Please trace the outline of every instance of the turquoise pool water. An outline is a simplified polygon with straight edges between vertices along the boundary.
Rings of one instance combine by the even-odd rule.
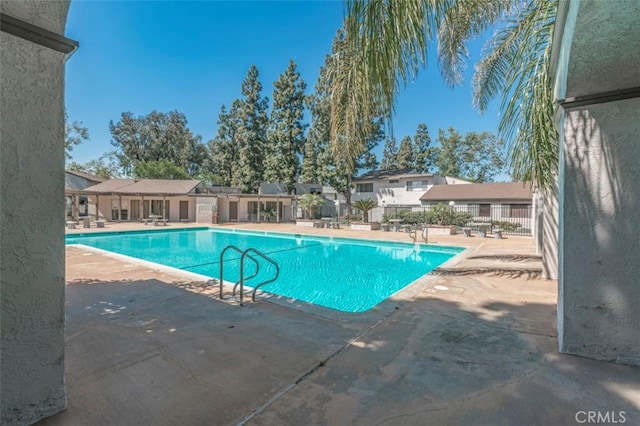
[[[277,281],[259,288],[264,291],[345,312],[362,312],[370,309],[396,292],[464,250],[458,247],[431,246],[350,239],[239,231],[204,228],[181,230],[132,232],[76,235],[67,235],[66,244],[81,244],[200,274],[214,278],[219,278],[219,258],[221,250],[231,244],[243,249],[254,247],[279,263],[280,275]],[[230,251],[225,254],[225,281],[237,282],[239,276],[239,255]],[[246,282],[246,287],[268,279],[274,275],[273,267],[265,262],[261,262],[258,276]],[[251,261],[245,263],[245,276],[255,271]]]

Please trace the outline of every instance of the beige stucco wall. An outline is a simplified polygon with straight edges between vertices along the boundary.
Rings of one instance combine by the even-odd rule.
[[[29,424],[63,410],[66,405],[64,378],[64,217],[65,202],[64,189],[64,54],[0,31],[0,174],[0,213],[1,351],[0,415],[2,424]],[[27,1],[2,1],[0,7],[3,13],[63,35],[69,5],[67,1],[49,2]]]
[[[558,181],[556,177],[551,188],[538,191],[534,199],[537,207],[534,219],[536,222],[536,244],[537,252],[541,255],[543,262],[542,274],[543,278],[554,279],[558,279],[558,259],[559,217]]]
[[[636,365],[640,365],[640,285],[640,186],[640,98],[607,103],[569,111],[564,119],[564,162],[560,191],[562,206],[560,217],[560,250],[559,328],[560,348],[564,352]]]
[[[633,1],[610,2],[595,0],[560,1],[558,32],[562,36],[554,42],[556,98],[569,100],[561,107],[559,124],[561,153],[559,176],[558,334],[561,351],[588,357],[636,365],[640,365],[640,288],[638,284],[640,273],[640,146],[640,96],[634,89],[640,86],[640,28],[637,23],[640,12],[640,3]],[[572,98],[583,99],[583,104],[571,103]],[[619,99],[625,92],[629,98]]]
[[[92,211],[95,212],[95,203],[97,197],[99,216],[107,220],[112,220],[112,202],[119,203],[121,199],[123,209],[125,205],[129,212],[129,218],[131,214],[131,200],[137,200],[142,201],[140,196],[131,197],[129,196],[123,196],[121,197],[108,195],[102,195],[98,196],[91,196],[90,201],[93,207]],[[195,197],[183,196],[166,196],[165,201],[169,202],[169,221],[178,222],[180,219],[180,201],[186,201],[189,203],[188,214],[188,222],[196,222],[196,201]],[[145,196],[144,201],[150,201],[155,200],[162,201],[164,197],[149,196]],[[142,214],[142,209],[140,213]]]

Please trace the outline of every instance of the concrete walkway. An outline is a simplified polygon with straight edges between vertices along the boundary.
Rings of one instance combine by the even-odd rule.
[[[330,310],[295,306],[287,301],[270,302],[262,300],[242,307],[216,299],[216,290],[174,275],[75,248],[67,248],[67,330],[66,377],[70,409],[41,425],[197,425],[249,423],[258,425],[443,424],[576,424],[591,411],[628,424],[640,424],[640,369],[557,354],[556,319],[556,281],[538,279],[540,264],[529,238],[499,240],[456,237],[437,237],[438,244],[469,246],[462,259],[423,278],[366,314],[339,314]],[[361,238],[407,239],[406,234],[356,231]],[[248,225],[244,227],[288,232],[287,225]],[[309,230],[304,231],[330,233],[350,230]]]

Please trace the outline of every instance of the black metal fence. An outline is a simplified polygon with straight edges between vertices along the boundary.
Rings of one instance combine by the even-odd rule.
[[[531,236],[533,227],[532,204],[484,204],[448,205],[440,204],[436,205],[418,207],[412,206],[401,206],[379,207],[377,212],[380,217],[375,219],[383,222],[396,218],[401,219],[406,223],[425,223],[447,225],[454,225],[458,228],[458,232],[462,232],[462,228],[469,227],[473,229],[482,225],[491,225],[493,229],[501,229],[503,233],[508,235]]]

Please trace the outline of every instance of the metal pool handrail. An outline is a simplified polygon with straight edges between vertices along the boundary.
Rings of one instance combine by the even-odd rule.
[[[224,280],[223,276],[224,272],[224,255],[227,250],[231,249],[241,254],[240,263],[240,278],[233,289],[233,295],[235,295],[236,287],[240,284],[240,305],[243,306],[244,286],[244,282],[256,276],[259,270],[259,262],[252,256],[248,253],[253,253],[261,257],[271,264],[275,267],[275,274],[273,278],[262,282],[253,287],[252,298],[254,302],[257,289],[261,286],[275,281],[279,276],[280,269],[278,264],[273,260],[255,248],[249,248],[243,251],[239,248],[233,245],[229,245],[223,249],[220,255],[220,299],[223,299],[223,284]],[[244,276],[244,263],[245,257],[251,259],[255,264],[256,266],[255,273],[246,278]]]
[[[230,249],[235,251],[241,255],[241,265],[242,265],[244,258],[244,253],[246,253],[236,246],[230,245],[223,249],[220,255],[220,259],[219,266],[220,264],[219,296],[222,301],[223,297],[223,286],[224,280],[223,276],[224,272],[224,255],[226,251]],[[255,262],[256,266],[255,274],[248,278],[253,278],[258,273],[259,265],[258,261],[252,256],[246,256]],[[233,290],[233,294],[235,294],[236,283]],[[241,267],[241,275],[243,268]]]
[[[279,265],[272,259],[265,255],[265,254],[254,248],[249,248],[244,252],[242,257],[247,256],[249,252],[254,253],[264,259],[275,267],[275,273],[274,277],[268,280],[262,282],[256,285],[253,290],[252,295],[252,301],[256,302],[255,301],[255,296],[257,291],[259,287],[264,285],[275,281],[279,276]],[[243,280],[243,262],[241,259],[241,277],[240,288],[241,300],[242,302]]]

